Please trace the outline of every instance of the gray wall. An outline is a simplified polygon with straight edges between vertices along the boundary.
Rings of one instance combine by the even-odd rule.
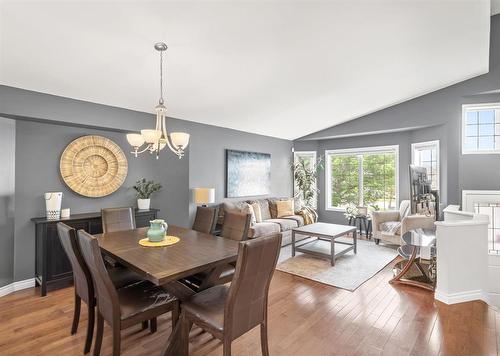
[[[15,139],[16,129],[14,120],[5,119],[0,117],[0,151],[2,157],[0,167],[0,287],[9,284],[13,281],[14,251],[14,235],[15,191]]]
[[[45,202],[42,193],[50,191],[63,191],[63,207],[69,207],[72,213],[93,212],[105,207],[128,206],[135,206],[135,196],[132,187],[136,180],[143,177],[160,181],[164,187],[160,192],[152,197],[152,206],[161,209],[160,215],[166,218],[168,222],[179,225],[188,226],[188,182],[189,166],[188,159],[179,160],[173,155],[163,155],[159,165],[154,157],[149,156],[136,159],[128,154],[129,169],[127,177],[122,187],[109,196],[97,199],[80,196],[69,189],[62,180],[59,173],[59,160],[62,152],[69,142],[83,135],[95,134],[107,137],[116,142],[126,153],[130,149],[123,134],[114,132],[25,121],[18,120],[16,128],[16,181],[15,238],[14,281],[33,278],[35,249],[34,238],[34,227],[31,218],[45,215]]]
[[[406,169],[411,159],[410,146],[410,132],[402,132],[397,135],[389,134],[373,135],[369,135],[361,137],[344,138],[338,139],[317,141],[317,156],[324,155],[325,150],[353,148],[359,148],[380,146],[393,145],[399,145],[399,198],[404,199],[409,196],[408,177],[408,169]],[[325,181],[325,171],[320,171],[318,178],[318,185],[320,192],[318,204],[319,221],[335,223],[345,223],[345,219],[343,212],[326,210]],[[296,142],[293,148],[297,151],[304,150],[314,150],[310,142]]]
[[[200,124],[190,125],[191,142],[189,167],[190,173],[190,188],[209,187],[215,188],[217,202],[225,200],[225,149],[233,149],[271,153],[271,191],[273,196],[292,196],[292,172],[291,168],[292,156],[292,142],[238,131]],[[190,218],[194,219],[195,206],[191,203]]]
[[[482,94],[487,91],[500,90],[500,15],[491,17],[490,64],[490,69],[489,73],[477,77],[446,88],[336,126],[312,134],[295,141],[296,146],[303,140],[321,141],[327,139],[334,139],[343,136],[358,136],[383,131],[394,132],[390,135],[405,137],[407,133],[394,131],[428,127],[430,131],[412,134],[411,140],[422,140],[421,137],[432,139],[438,138],[442,140],[441,144],[442,160],[441,168],[446,174],[446,186],[442,186],[441,194],[449,204],[460,204],[462,189],[500,189],[500,155],[461,155],[461,128],[462,104],[500,102],[500,94]],[[430,126],[443,125],[434,133]],[[361,141],[363,137],[352,138]]]
[[[63,207],[69,207],[73,213],[95,211],[107,206],[135,205],[135,196],[130,188],[138,178],[143,177],[160,181],[164,187],[160,193],[153,197],[152,206],[162,209],[160,215],[170,223],[186,226],[190,225],[195,212],[190,187],[215,187],[218,203],[224,198],[225,161],[224,150],[227,148],[272,153],[272,196],[290,196],[292,192],[292,177],[290,167],[292,142],[238,131],[169,118],[167,124],[170,131],[185,131],[191,134],[191,141],[185,157],[181,160],[165,149],[158,162],[151,156],[136,158],[128,154],[129,173],[123,187],[108,197],[96,199],[79,196],[68,189],[59,177],[59,158],[65,146],[75,138],[83,135],[96,134],[111,138],[127,153],[131,150],[123,133],[155,125],[153,115],[4,86],[0,86],[0,116],[14,119],[16,124],[15,139],[16,153],[2,154],[1,163],[15,162],[15,194],[16,210],[11,212],[13,230],[0,240],[0,252],[12,258],[1,267],[0,275],[7,278],[0,281],[0,287],[13,280],[17,281],[32,278],[34,273],[34,227],[29,218],[45,215],[43,193],[47,191],[64,191]],[[0,206],[0,227],[3,213]],[[14,167],[8,170],[12,176]],[[11,150],[15,145],[9,144]],[[4,133],[3,127],[0,138]]]

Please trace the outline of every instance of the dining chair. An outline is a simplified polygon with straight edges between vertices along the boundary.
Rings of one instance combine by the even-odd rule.
[[[192,228],[193,230],[209,234],[213,234],[216,226],[218,215],[218,207],[197,207],[195,218]]]
[[[256,326],[260,325],[262,355],[269,356],[267,328],[267,311],[269,287],[277,262],[281,245],[281,235],[277,234],[246,241],[240,242],[235,275],[231,284],[219,285],[209,288],[194,295],[181,305],[180,330],[184,354],[188,354],[188,345],[189,331],[193,323],[204,329],[223,342],[223,356],[231,355],[231,342]]]
[[[101,210],[102,224],[102,228],[104,233],[109,232],[122,231],[127,230],[131,230],[136,228],[135,217],[134,212],[132,207],[119,207],[115,208],[106,208]]]
[[[244,213],[229,211],[225,212],[220,236],[234,240],[239,241],[243,241],[247,239],[252,215]]]
[[[186,279],[188,286],[196,291],[200,291],[215,284],[223,284],[231,282],[233,278],[235,270],[235,265],[232,263],[216,267],[215,270],[205,271],[200,272]],[[242,241],[247,239],[249,229],[251,220],[251,214],[227,211],[224,215],[224,219],[220,237],[227,238],[238,241]]]
[[[179,303],[178,299],[161,287],[146,281],[136,283],[120,289],[115,288],[106,270],[97,239],[83,230],[78,230],[78,239],[84,260],[88,266],[94,282],[97,302],[97,324],[96,339],[94,349],[94,356],[99,355],[102,344],[104,321],[108,323],[112,329],[113,335],[113,356],[120,356],[121,342],[121,331],[137,323],[151,321],[153,326],[151,332],[156,331],[156,317],[170,311],[172,312],[172,329],[177,322],[179,314]]]
[[[78,243],[76,230],[60,221],[57,225],[58,235],[62,246],[70,262],[73,271],[74,289],[75,296],[74,301],[74,312],[71,330],[72,335],[77,332],[79,322],[82,299],[87,305],[88,311],[87,334],[84,349],[84,354],[90,351],[93,336],[93,332],[95,321],[95,309],[96,303],[93,283],[90,271],[87,266],[84,260]],[[140,281],[139,276],[127,269],[115,268],[107,271],[113,284],[117,288],[121,288],[127,285]]]

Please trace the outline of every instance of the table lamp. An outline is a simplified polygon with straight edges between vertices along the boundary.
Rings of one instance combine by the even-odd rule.
[[[194,200],[195,204],[204,206],[206,208],[207,204],[211,204],[215,202],[215,189],[213,188],[193,188],[194,194]]]

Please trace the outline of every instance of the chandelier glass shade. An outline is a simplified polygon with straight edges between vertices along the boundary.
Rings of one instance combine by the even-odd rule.
[[[182,132],[173,132],[169,135],[166,128],[166,108],[163,97],[163,53],[168,48],[166,44],[162,43],[157,43],[154,47],[160,54],[160,98],[158,104],[155,108],[156,116],[156,125],[154,129],[143,129],[138,133],[130,133],[126,135],[127,140],[134,150],[132,153],[135,157],[144,152],[148,151],[152,154],[155,153],[158,160],[160,151],[167,147],[181,159],[184,155],[185,150],[189,143],[190,134]]]

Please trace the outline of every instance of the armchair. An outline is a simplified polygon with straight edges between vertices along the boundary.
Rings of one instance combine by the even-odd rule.
[[[436,216],[416,215],[410,215],[410,200],[402,200],[400,206],[399,211],[376,211],[372,213],[373,236],[377,244],[381,241],[388,244],[392,244],[401,245],[401,235],[412,229],[421,228],[433,229]]]

